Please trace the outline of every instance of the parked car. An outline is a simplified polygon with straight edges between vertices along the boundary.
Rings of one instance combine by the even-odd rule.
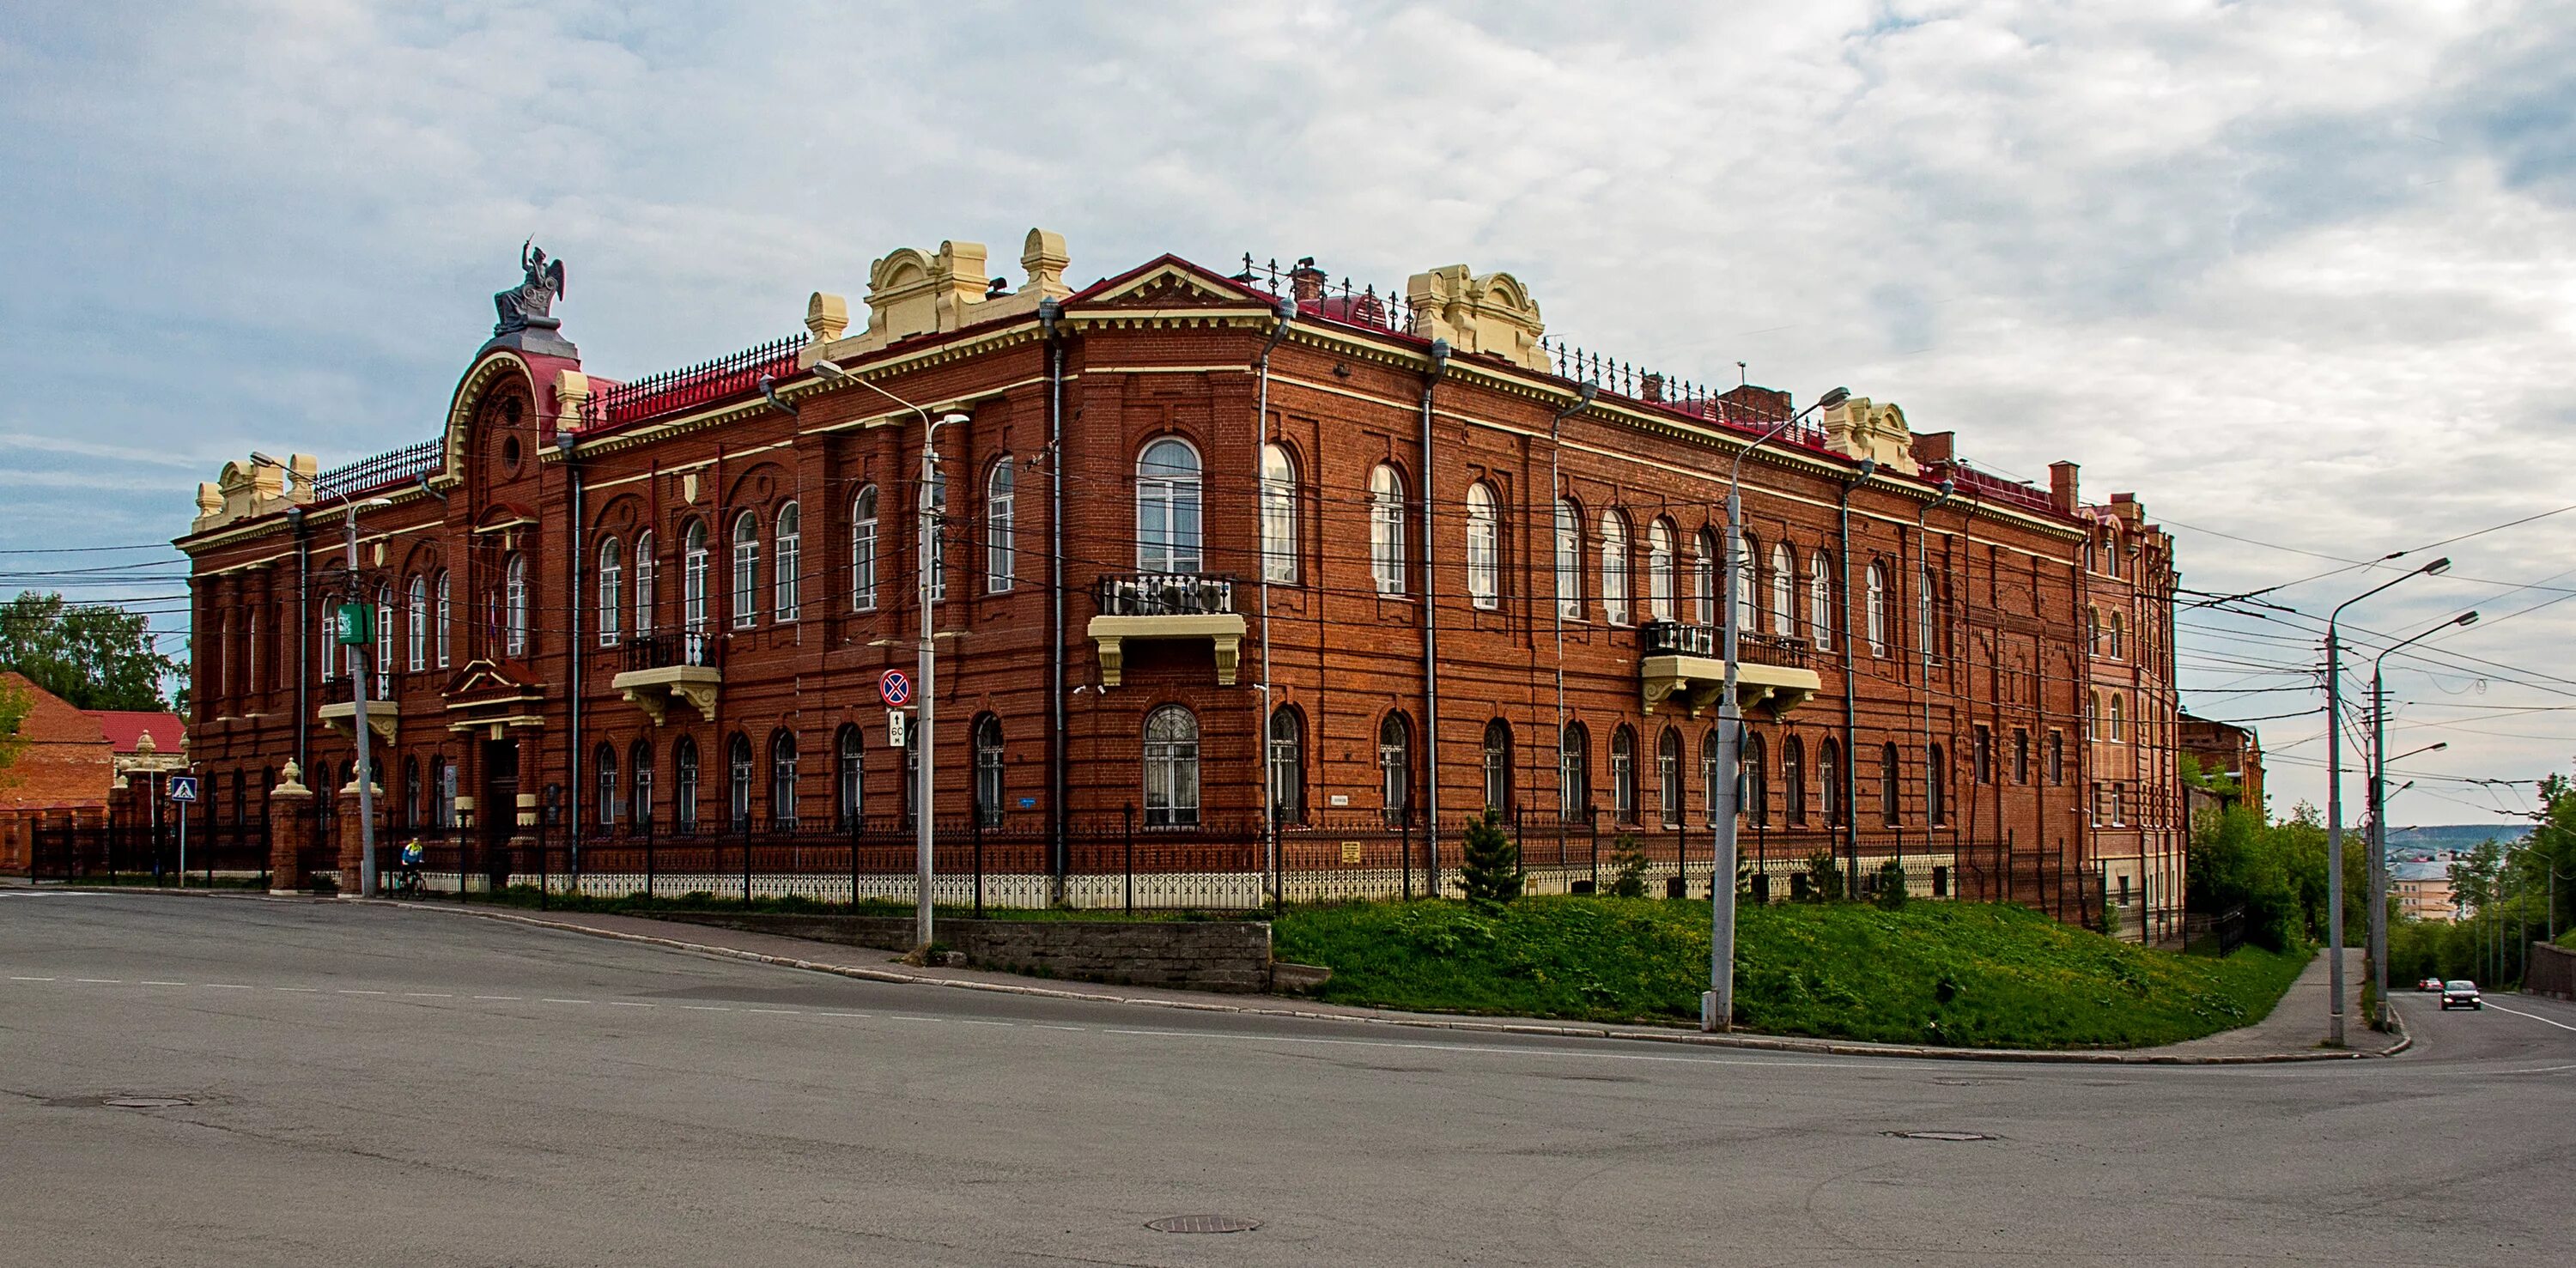
[[[2477,986],[2469,980],[2452,980],[2443,984],[2440,1005],[2441,1009],[2448,1010],[2456,1006],[2465,1007],[2482,1011],[2483,1006]]]
[[[2437,977],[2426,977],[2419,981],[2417,989],[2424,993],[2436,993],[2441,991],[2444,986],[2443,980]]]

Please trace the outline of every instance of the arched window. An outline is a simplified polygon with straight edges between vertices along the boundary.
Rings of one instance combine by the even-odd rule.
[[[1639,795],[1635,757],[1635,733],[1624,724],[1614,730],[1610,758],[1614,819],[1619,824],[1632,824],[1637,821]]]
[[[450,627],[452,612],[449,574],[443,570],[437,574],[435,585],[435,606],[436,665],[442,669],[450,667]]]
[[[1001,724],[996,716],[987,713],[977,721],[972,731],[975,781],[976,811],[984,826],[999,826],[1002,822],[1005,803],[1005,752]]]
[[[1814,644],[1819,650],[1830,650],[1833,645],[1832,562],[1826,552],[1819,550],[1810,557],[1808,585],[1809,628]]]
[[[993,594],[1007,593],[1014,589],[1016,581],[1015,494],[1015,464],[1007,453],[995,461],[988,476],[985,508],[986,566],[986,590]]]
[[[1482,750],[1482,764],[1484,803],[1488,808],[1507,813],[1511,810],[1512,735],[1509,724],[1501,718],[1491,719],[1484,731]]]
[[[1407,716],[1400,711],[1389,713],[1382,721],[1378,736],[1378,762],[1381,774],[1382,805],[1389,825],[1402,824],[1409,810],[1412,789],[1411,744],[1411,727]]]
[[[2108,699],[2109,739],[2114,742],[2124,741],[2124,696],[2114,692]]]
[[[731,623],[734,628],[749,628],[758,624],[758,600],[759,520],[753,513],[745,512],[737,517],[732,534],[732,550]]]
[[[685,639],[685,660],[692,665],[704,664],[705,636],[709,621],[709,553],[706,527],[702,521],[691,520],[684,531],[683,616]]]
[[[597,824],[603,829],[614,828],[620,807],[618,789],[617,753],[612,745],[604,743],[597,746],[593,755],[595,788],[594,799]]]
[[[613,537],[602,541],[599,548],[597,575],[598,592],[597,637],[600,646],[613,646],[619,644],[623,603],[623,561],[622,544]]]
[[[2088,654],[2099,657],[2103,652],[2104,630],[2099,609],[2087,607],[2085,618],[2085,629],[2087,637]]]
[[[927,479],[932,512],[927,550],[922,559],[923,573],[919,582],[930,603],[944,602],[946,586],[945,547],[947,532],[946,474],[944,468],[934,468]]]
[[[1286,706],[1273,711],[1269,723],[1268,746],[1268,772],[1271,809],[1280,824],[1297,824],[1305,821],[1305,785],[1303,769],[1304,723],[1301,711],[1294,706]]]
[[[1868,647],[1873,656],[1885,656],[1887,652],[1886,638],[1887,598],[1887,575],[1883,563],[1873,561],[1867,571],[1865,619],[1865,634]]]
[[[1674,546],[1671,525],[1659,518],[1649,526],[1648,610],[1653,620],[1671,621],[1675,614],[1675,569]]]
[[[1554,532],[1555,584],[1559,615],[1567,620],[1582,618],[1580,514],[1572,499],[1562,499],[1556,504]]]
[[[656,599],[655,586],[657,571],[654,534],[648,530],[639,534],[636,540],[633,562],[633,632],[639,639],[649,637],[654,631]]]
[[[1927,566],[1919,576],[1918,613],[1918,650],[1925,656],[1937,655],[1939,650],[1937,612],[1938,578]]]
[[[1807,821],[1807,791],[1805,779],[1805,760],[1803,742],[1795,735],[1785,738],[1783,749],[1782,772],[1782,790],[1786,821],[1793,825],[1804,825]]]
[[[389,699],[391,695],[391,681],[395,663],[395,626],[396,613],[391,584],[379,585],[376,597],[375,694],[378,699]],[[244,686],[255,686],[255,659],[253,667],[243,678]],[[250,645],[256,646],[255,628]]]
[[[1657,773],[1661,820],[1665,827],[1679,827],[1684,816],[1683,771],[1684,746],[1678,728],[1667,726],[1659,736],[1657,755]]]
[[[2048,772],[2049,782],[2053,785],[2062,784],[2064,779],[2064,748],[2062,732],[2051,731],[2048,737]]]
[[[862,729],[857,724],[845,724],[836,732],[835,813],[837,826],[843,831],[855,831],[864,818],[864,750]]]
[[[321,680],[327,682],[335,680],[351,650],[337,643],[335,604],[320,603],[318,640]],[[207,669],[209,698],[220,698],[222,657],[219,649],[216,654],[199,663]],[[220,624],[213,638],[220,641]],[[328,813],[328,798],[323,803]]]
[[[637,740],[632,747],[630,755],[630,770],[627,817],[632,831],[650,833],[655,819],[653,752],[649,741]]]
[[[2084,725],[2085,736],[2088,740],[2099,738],[2101,734],[2100,721],[2102,697],[2099,691],[2088,693]]]
[[[1888,742],[1882,746],[1880,780],[1880,809],[1883,825],[1896,826],[1900,820],[1901,787],[1899,781],[1899,760],[1897,746]]]
[[[1629,603],[1629,573],[1630,563],[1626,523],[1616,511],[1604,511],[1600,522],[1601,542],[1600,556],[1601,582],[1600,588],[1605,621],[1611,624],[1627,624],[1630,618]]]
[[[1149,573],[1196,573],[1202,568],[1201,505],[1201,463],[1196,450],[1178,437],[1163,437],[1146,446],[1138,463],[1136,488],[1138,569]]]
[[[2126,628],[2123,614],[2115,611],[2110,617],[2109,648],[2110,659],[2121,660],[2126,659]]]
[[[852,562],[851,589],[853,611],[872,611],[877,605],[878,557],[879,526],[878,521],[878,491],[874,485],[867,485],[858,492],[852,504],[851,553]]]
[[[794,829],[798,820],[798,747],[796,735],[783,729],[773,734],[771,742],[771,772],[768,807],[771,825],[775,828]]]
[[[1581,821],[1587,816],[1591,799],[1588,759],[1588,733],[1581,723],[1568,721],[1562,728],[1559,746],[1560,818],[1569,822]]]
[[[782,622],[797,620],[801,612],[801,513],[797,503],[792,501],[781,506],[775,521],[774,605],[775,619]]]
[[[1793,552],[1784,540],[1774,544],[1771,551],[1770,566],[1771,570],[1770,585],[1771,629],[1775,635],[1787,637],[1795,635],[1795,605],[1794,598],[1796,583]]]
[[[417,756],[404,761],[403,797],[399,827],[410,828],[424,826],[422,817],[424,788],[421,778],[421,769]],[[264,792],[269,786],[265,774],[259,787]]]
[[[1743,534],[1738,544],[1739,554],[1735,561],[1736,573],[1731,582],[1731,589],[1737,605],[1737,619],[1743,632],[1758,632],[1760,625],[1760,586],[1758,572],[1760,549],[1758,539],[1750,534]]]
[[[415,574],[408,585],[406,620],[406,663],[408,671],[417,673],[425,670],[428,664],[429,618],[426,580]]]
[[[427,826],[442,829],[453,827],[450,767],[443,756],[433,756],[428,767],[428,790],[429,798]]]
[[[1172,704],[1159,707],[1146,716],[1143,734],[1143,779],[1144,821],[1148,826],[1195,826],[1199,817],[1199,728],[1194,715],[1186,707]]]
[[[1942,746],[1935,744],[1929,747],[1927,757],[1927,778],[1926,789],[1927,825],[1936,826],[1947,821],[1946,783],[1947,779],[1946,757]]]
[[[1371,518],[1370,523],[1371,565],[1377,591],[1381,594],[1403,594],[1406,588],[1405,491],[1402,475],[1391,464],[1379,464],[1370,475]]]
[[[694,738],[683,735],[674,742],[674,821],[679,830],[686,832],[695,831],[698,825],[698,811],[700,776],[699,752]]]
[[[1825,823],[1830,826],[1842,823],[1844,811],[1844,797],[1842,752],[1837,741],[1828,738],[1820,748],[1818,767],[1819,798]]]
[[[1712,826],[1716,823],[1718,809],[1722,803],[1720,776],[1720,757],[1718,733],[1713,729],[1705,733],[1700,752],[1700,777],[1704,802],[1703,823]]]
[[[1466,576],[1468,593],[1475,607],[1486,609],[1499,607],[1499,585],[1501,574],[1499,513],[1492,490],[1488,485],[1479,482],[1470,485],[1467,492],[1466,545]]]
[[[1714,625],[1718,618],[1716,606],[1718,595],[1716,559],[1721,549],[1714,529],[1704,527],[1695,537],[1691,563],[1693,616],[1694,622],[1701,625]]]
[[[1756,827],[1767,826],[1769,821],[1769,803],[1767,773],[1767,753],[1762,736],[1747,730],[1743,732],[1740,766],[1742,774],[1745,818]]]
[[[728,825],[740,831],[748,826],[752,810],[754,763],[752,744],[744,734],[736,733],[731,738],[728,751]]]
[[[1264,578],[1273,582],[1293,584],[1297,579],[1297,477],[1294,462],[1284,447],[1267,443],[1262,451],[1261,526]]]

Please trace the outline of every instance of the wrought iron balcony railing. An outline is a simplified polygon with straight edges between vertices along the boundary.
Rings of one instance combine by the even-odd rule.
[[[1094,592],[1100,616],[1171,616],[1233,613],[1233,580],[1232,576],[1192,573],[1145,572],[1102,576]]]
[[[1723,655],[1723,630],[1720,626],[1655,620],[1639,627],[1641,648],[1644,655],[1676,655],[1717,658]],[[1811,647],[1807,641],[1793,636],[1765,634],[1746,631],[1739,633],[1739,651],[1742,662],[1789,668],[1807,668]]]
[[[722,640],[711,635],[682,632],[660,632],[655,634],[627,637],[619,647],[601,650],[609,653],[622,654],[624,671],[636,671],[682,666],[721,668]]]

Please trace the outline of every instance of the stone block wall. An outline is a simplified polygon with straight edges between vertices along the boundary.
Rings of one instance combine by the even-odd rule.
[[[1025,921],[947,918],[937,925],[940,942],[965,954],[971,965],[1068,979],[1198,990],[1260,992],[1270,987],[1271,926],[1261,921]],[[910,918],[717,913],[656,913],[661,919],[899,952],[911,949],[915,923]]]
[[[2531,947],[2526,974],[2525,991],[2576,1002],[2576,952],[2544,942],[2534,942]]]

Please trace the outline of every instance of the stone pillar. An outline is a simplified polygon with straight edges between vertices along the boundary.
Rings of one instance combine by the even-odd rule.
[[[268,794],[267,817],[270,852],[270,892],[274,895],[291,895],[301,892],[308,882],[302,871],[302,850],[308,845],[315,826],[310,807],[314,794],[300,782],[300,769],[291,759],[283,769],[281,781]]]
[[[340,790],[335,822],[338,834],[337,851],[341,876],[339,891],[341,897],[356,897],[360,890],[364,838],[360,805],[360,789],[355,777]],[[384,805],[381,787],[370,790],[380,811]]]

